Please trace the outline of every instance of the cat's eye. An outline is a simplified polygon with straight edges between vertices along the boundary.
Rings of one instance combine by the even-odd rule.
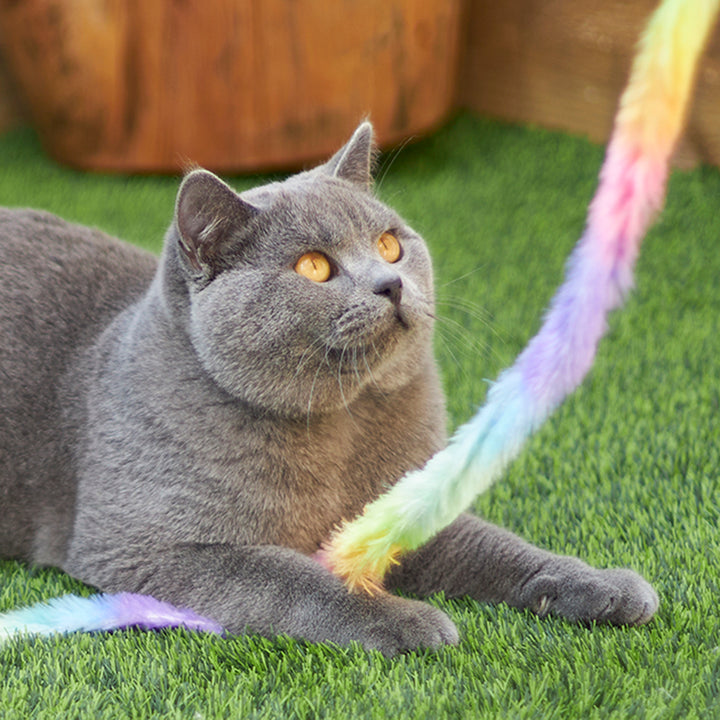
[[[332,269],[330,262],[326,256],[319,252],[314,251],[307,253],[300,257],[295,266],[295,271],[300,275],[314,282],[321,283],[325,282],[331,277]]]
[[[391,232],[384,232],[377,241],[378,250],[382,258],[389,263],[395,263],[400,259],[402,252],[401,246],[397,238]]]

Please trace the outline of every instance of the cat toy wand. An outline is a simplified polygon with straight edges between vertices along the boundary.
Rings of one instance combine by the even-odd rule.
[[[717,14],[720,0],[664,0],[652,15],[642,37],[620,105],[584,233],[569,258],[564,281],[551,302],[541,328],[509,369],[503,371],[489,390],[486,402],[472,419],[457,430],[446,448],[432,457],[422,469],[406,474],[394,487],[367,506],[358,518],[338,528],[317,558],[353,590],[380,592],[384,575],[402,554],[419,547],[450,523],[501,475],[510,462],[518,455],[525,441],[589,372],[609,312],[620,306],[633,284],[633,269],[642,238],[663,203],[670,156],[683,125],[697,62]]]

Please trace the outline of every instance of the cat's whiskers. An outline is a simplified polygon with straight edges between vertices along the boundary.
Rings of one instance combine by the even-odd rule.
[[[306,428],[309,435],[310,430],[312,402],[314,394],[315,387],[320,373],[323,368],[323,363],[319,363],[311,384],[307,408],[307,413]],[[323,362],[329,366],[328,359],[328,348],[326,348],[325,356]]]
[[[454,363],[460,370],[463,375],[466,375],[465,364],[459,360],[457,356],[453,350],[453,343],[448,341],[446,337],[445,337],[440,333],[438,337],[443,346],[445,350],[449,355],[452,359]]]
[[[297,378],[300,373],[303,369],[305,365],[311,361],[325,345],[323,338],[318,338],[304,350],[299,359],[297,368],[293,377]],[[327,351],[326,349],[325,360],[327,360]]]
[[[405,139],[401,145],[389,153],[388,161],[384,163],[375,182],[375,186],[378,191],[380,190],[387,175],[390,169],[401,153],[405,148],[414,138],[414,135]]]
[[[454,340],[461,341],[463,345],[474,353],[480,354],[493,353],[497,355],[491,344],[480,340],[471,333],[463,324],[452,318],[442,316],[437,317],[438,322],[437,327],[440,332],[445,332],[451,335]]]
[[[341,397],[345,408],[349,416],[352,418],[352,413],[343,389],[342,376],[342,367],[345,354],[351,343],[347,341],[342,350],[338,364],[337,373],[337,378]]]
[[[358,360],[357,356],[358,352],[358,347],[354,345],[353,350],[353,363],[354,371],[358,381],[358,387],[361,387],[364,383],[364,381],[360,374]]]
[[[500,361],[502,359],[492,343],[482,342],[461,322],[445,314],[434,316],[438,322],[437,327],[440,332],[445,331],[453,333],[452,338],[453,342],[461,341],[464,346],[468,348],[475,354],[490,354]],[[447,296],[436,299],[436,305],[445,306],[463,313],[470,318],[477,321],[501,344],[505,344],[505,339],[492,320],[491,314],[475,303],[462,296]]]
[[[462,295],[451,295],[442,293],[436,297],[436,305],[440,305],[458,309],[477,320],[490,329],[493,329],[493,323],[491,314],[481,306],[466,297]]]
[[[363,353],[363,361],[367,371],[369,377],[371,382],[382,395],[383,392],[376,380],[367,359],[367,353],[364,345],[362,349]],[[371,343],[376,353],[377,353],[377,349],[375,348],[374,343]]]
[[[438,290],[439,289],[443,289],[449,286],[459,282],[477,273],[487,267],[487,263],[483,263],[472,268],[466,272],[454,278],[436,286]]]
[[[375,344],[374,340],[371,339],[371,344],[376,355],[379,360],[382,360],[382,355]]]

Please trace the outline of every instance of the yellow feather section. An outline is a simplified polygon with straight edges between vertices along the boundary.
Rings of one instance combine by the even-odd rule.
[[[664,0],[651,17],[641,38],[631,71],[629,84],[623,95],[616,122],[616,131],[632,139],[635,146],[639,145],[643,154],[670,152],[672,145],[682,129],[697,66],[698,57],[707,40],[720,4],[719,0]]]
[[[383,578],[392,566],[399,564],[398,558],[407,549],[398,544],[388,544],[386,532],[380,531],[374,536],[366,536],[358,540],[353,533],[347,533],[346,529],[353,525],[346,523],[336,531],[321,551],[323,563],[337,576],[342,579],[350,591],[361,592],[374,596],[383,592]]]

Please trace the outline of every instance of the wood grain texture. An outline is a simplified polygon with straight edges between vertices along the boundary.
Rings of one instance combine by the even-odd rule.
[[[582,134],[597,142],[607,142],[620,95],[627,81],[636,43],[647,19],[657,4],[656,0],[519,0],[505,3],[488,0],[470,0],[464,31],[459,98],[462,105],[477,112],[513,121],[527,122]],[[717,28],[702,59],[688,125],[676,157],[677,164],[690,165],[701,160],[720,164],[720,34]]]
[[[53,156],[72,165],[103,170],[174,171],[190,161],[222,172],[297,165],[329,155],[346,139],[363,116],[371,116],[382,144],[394,143],[439,124],[454,105],[461,0],[161,0],[0,0],[0,26],[10,66],[18,79],[43,143]]]
[[[24,115],[18,92],[12,77],[8,70],[5,62],[2,44],[0,42],[0,133],[4,132],[13,127],[22,123],[24,118]]]
[[[527,122],[583,134],[598,142],[607,141],[620,93],[626,82],[636,40],[656,0],[346,0],[0,0],[0,53],[4,52],[15,83],[11,86],[0,61],[0,129],[21,118],[13,86],[22,90],[24,104],[48,151],[60,161],[90,169],[150,172],[174,171],[192,162],[223,172],[299,167],[329,155],[347,138],[361,118],[370,116],[385,147],[434,128],[457,106],[511,121]],[[699,160],[720,165],[720,31],[716,31],[703,59],[687,128],[677,155],[677,163],[690,166]]]

